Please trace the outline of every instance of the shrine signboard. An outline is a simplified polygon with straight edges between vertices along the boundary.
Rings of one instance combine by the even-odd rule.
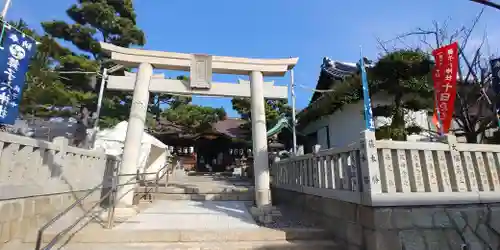
[[[439,128],[441,134],[445,134],[449,131],[453,117],[455,99],[456,97],[456,85],[458,69],[458,45],[457,42],[441,47],[433,51],[433,56],[435,57],[436,63],[433,72],[433,76],[435,92],[435,111],[433,119],[433,123]]]

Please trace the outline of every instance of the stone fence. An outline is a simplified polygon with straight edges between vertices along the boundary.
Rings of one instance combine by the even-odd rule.
[[[86,193],[102,184],[108,188],[110,183],[104,183],[105,176],[111,174],[118,165],[119,160],[107,155],[102,151],[87,150],[68,146],[67,139],[60,137],[55,139],[51,142],[0,132],[0,247],[11,240],[23,237],[29,232],[33,233],[46,222],[59,212],[63,210]],[[96,190],[92,195],[85,199],[85,202],[94,203],[100,199],[102,190]]]
[[[288,203],[305,210],[319,221],[333,227],[334,236],[359,249],[460,249],[465,246],[472,247],[483,246],[479,249],[497,248],[500,240],[500,186],[499,178],[500,166],[500,145],[489,145],[457,143],[456,138],[448,135],[446,143],[436,142],[408,142],[376,140],[374,132],[363,132],[360,141],[344,148],[329,149],[276,162],[271,166],[273,193],[273,198],[276,203]],[[407,248],[416,244],[424,248]]]

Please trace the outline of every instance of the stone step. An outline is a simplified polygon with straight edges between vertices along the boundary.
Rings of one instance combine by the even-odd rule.
[[[195,201],[210,200],[235,201],[239,200],[244,201],[253,201],[255,197],[253,186],[249,188],[245,187],[235,187],[231,188],[225,187],[210,186],[210,187],[189,187],[184,188],[172,187],[161,187],[157,188],[149,187],[140,187],[136,188],[135,199],[140,201],[163,200],[197,200]]]
[[[334,241],[256,241],[250,242],[246,242],[207,242],[185,243],[127,243],[123,244],[103,243],[83,243],[69,244],[59,249],[63,250],[136,250],[313,250],[342,250]],[[33,245],[24,243],[6,250],[33,250]]]
[[[208,186],[194,186],[174,187],[170,186],[166,187],[159,187],[157,188],[152,186],[148,187],[142,186],[136,188],[136,192],[145,193],[155,192],[159,193],[180,194],[207,194],[230,193],[253,193],[255,189],[251,186],[233,186],[235,187],[221,186],[210,185]]]
[[[229,201],[254,201],[254,194],[195,194],[167,194],[163,193],[143,194],[139,193],[135,195],[140,199],[140,201],[161,200],[186,200],[201,201],[208,200]]]
[[[178,243],[201,242],[242,242],[267,241],[320,240],[331,240],[331,235],[322,229],[308,228],[297,228],[275,229],[266,228],[252,229],[211,230],[128,230],[106,229],[86,228],[71,236],[70,244],[79,243]],[[48,243],[57,234],[49,232],[44,234],[43,241]],[[24,239],[23,243],[34,243],[36,239],[36,235],[30,235]]]

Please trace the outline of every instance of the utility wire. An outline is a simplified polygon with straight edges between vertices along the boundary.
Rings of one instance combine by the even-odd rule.
[[[306,86],[301,84],[298,84],[296,85],[304,89],[314,92],[322,93],[335,92],[335,90],[331,89],[323,90],[312,88]]]
[[[297,86],[303,89],[305,89],[309,91],[321,93],[325,93],[334,92],[336,91],[333,89],[323,89],[325,90],[320,89],[312,88],[305,85],[299,83],[295,83],[295,86]],[[304,75],[300,74],[299,73],[299,77],[301,77]]]
[[[41,44],[41,42],[40,42],[32,36],[28,35],[21,30],[13,26],[6,21],[0,18],[0,23],[2,23],[2,35],[3,37],[4,30],[5,28],[9,29],[13,29],[19,32],[25,36],[30,38],[36,42],[36,44]]]
[[[99,72],[87,71],[64,71],[46,70],[42,71],[45,72],[61,74],[80,74],[95,75],[101,76],[103,75]]]
[[[92,72],[76,71],[49,71],[47,72],[52,72],[62,74],[101,74],[98,72]]]

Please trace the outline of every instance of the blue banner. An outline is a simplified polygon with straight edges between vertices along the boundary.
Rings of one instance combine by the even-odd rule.
[[[31,57],[36,53],[36,41],[26,36],[22,33],[12,28],[7,28],[6,26],[3,45],[0,49],[0,124],[14,124],[19,112],[19,106],[22,96],[22,92],[25,82],[25,77],[28,70]]]
[[[372,113],[371,100],[369,92],[367,76],[363,58],[361,58],[359,64],[360,65],[361,77],[363,91],[364,107],[365,121],[366,125],[366,129],[370,131],[375,131],[375,126]]]

